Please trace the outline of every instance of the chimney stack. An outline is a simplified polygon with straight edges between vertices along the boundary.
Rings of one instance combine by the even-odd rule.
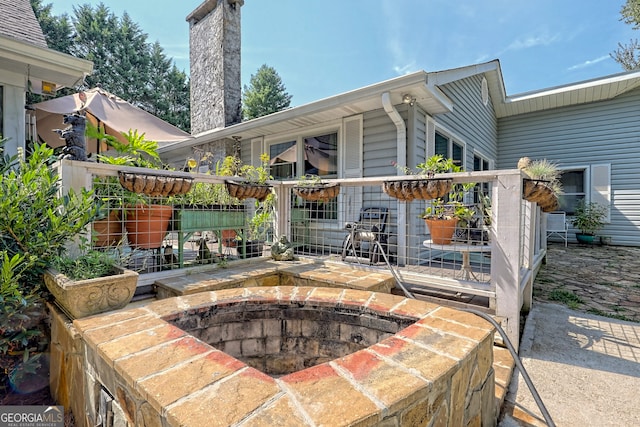
[[[241,9],[245,0],[206,0],[185,19],[189,22],[190,32],[190,77],[191,93],[190,97],[191,119],[191,134],[196,135],[209,130],[226,127],[241,122]]]

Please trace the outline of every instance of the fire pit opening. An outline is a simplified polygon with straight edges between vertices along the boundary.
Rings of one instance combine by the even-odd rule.
[[[182,313],[177,317],[165,320],[214,347],[256,369],[273,377],[285,375],[345,356],[373,345],[414,323],[416,319],[377,312],[362,306],[350,306],[346,307],[299,303],[292,306],[274,303],[258,303],[242,302],[221,306],[216,305]]]

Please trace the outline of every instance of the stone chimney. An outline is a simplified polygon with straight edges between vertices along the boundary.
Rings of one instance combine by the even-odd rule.
[[[195,135],[212,129],[225,127],[241,122],[241,9],[245,0],[206,0],[186,18],[190,27],[190,35],[191,133]]]

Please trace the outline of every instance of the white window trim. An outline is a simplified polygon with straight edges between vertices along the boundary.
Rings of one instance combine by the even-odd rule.
[[[482,159],[483,161],[487,161],[489,165],[489,169],[487,170],[494,170],[495,168],[495,163],[494,161],[490,159],[490,157],[486,155],[482,152],[474,148],[473,152],[473,156]]]
[[[452,131],[445,126],[435,121],[434,138],[436,132],[441,134],[449,139],[449,143],[454,142],[462,146],[463,150],[463,161],[461,166],[465,171],[467,170],[468,150],[468,145],[465,140],[458,134]],[[434,145],[432,149],[426,151],[430,152],[435,150],[435,138],[433,143]]]

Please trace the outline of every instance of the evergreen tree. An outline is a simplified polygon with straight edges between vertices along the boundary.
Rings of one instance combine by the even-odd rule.
[[[71,52],[73,28],[67,14],[63,14],[57,17],[51,14],[52,4],[42,5],[41,0],[31,0],[32,7],[44,34],[48,47],[57,51],[70,54]]]
[[[158,42],[152,44],[147,41],[148,37],[126,12],[119,18],[102,3],[95,6],[86,4],[75,7],[71,23],[66,15],[55,17],[51,15],[51,5],[42,6],[41,0],[31,0],[33,6],[47,40],[51,40],[49,47],[94,62],[94,73],[85,79],[86,89],[99,86],[108,91],[188,132],[190,128],[189,80],[186,73],[179,71],[166,55]],[[65,91],[61,95],[69,93]]]
[[[640,42],[636,39],[631,39],[629,43],[627,44],[618,43],[618,49],[611,54],[611,57],[617,62],[621,64],[625,71],[640,69]],[[640,0],[627,0],[626,4],[622,7],[621,12],[622,17],[621,20],[628,24],[632,25],[634,30],[640,29]]]
[[[247,120],[259,117],[280,111],[289,108],[292,96],[287,93],[284,85],[280,77],[274,68],[265,64],[260,67],[255,75],[251,75],[249,86],[245,85],[243,93],[243,119]]]

